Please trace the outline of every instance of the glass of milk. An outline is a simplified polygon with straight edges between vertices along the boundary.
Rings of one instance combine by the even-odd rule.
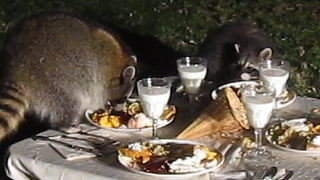
[[[191,101],[192,100],[193,100],[196,94],[198,94],[200,90],[203,79],[204,80],[207,73],[207,61],[205,58],[197,57],[183,57],[177,60],[177,67],[182,84],[184,88],[184,92],[188,94]]]
[[[266,150],[262,143],[263,133],[264,129],[270,121],[275,103],[274,93],[267,90],[263,87],[254,87],[248,88],[242,91],[241,98],[247,112],[247,116],[248,120],[250,126],[254,128],[256,147],[255,149],[248,151],[245,157],[246,160],[260,160],[269,158],[272,154]]]
[[[260,79],[263,83],[266,88],[275,91],[275,97],[278,98],[282,96],[284,94],[287,81],[289,78],[290,65],[288,61],[278,61],[268,60],[261,63],[259,63],[258,68],[259,66]]]
[[[144,113],[153,120],[152,131],[152,138],[156,139],[158,137],[157,132],[157,121],[163,113],[164,110],[167,105],[168,102],[170,97],[170,91],[171,85],[169,81],[163,78],[146,78],[138,81],[137,84],[138,94],[142,104]]]

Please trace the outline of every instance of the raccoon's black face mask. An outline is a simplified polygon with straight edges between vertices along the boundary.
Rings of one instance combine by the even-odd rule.
[[[130,95],[131,95],[135,85],[136,75],[136,68],[133,66],[128,66],[128,67],[124,69],[122,73],[120,78],[115,78],[111,80],[110,89],[110,100],[112,104],[121,104],[125,102]]]
[[[259,52],[253,52],[247,51],[247,53],[245,54],[243,54],[239,45],[237,44],[234,45],[236,51],[238,55],[238,62],[236,66],[236,68],[238,72],[238,78],[244,80],[248,80],[257,79],[259,75],[257,67],[257,64],[262,61],[266,60],[271,59],[272,55],[272,51],[271,48],[265,48],[263,49]]]

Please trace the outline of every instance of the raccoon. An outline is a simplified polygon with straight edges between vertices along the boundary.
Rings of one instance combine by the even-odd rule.
[[[45,121],[52,128],[68,132],[74,132],[79,130],[77,127],[81,122],[85,109],[99,109],[104,107],[107,101],[122,101],[130,95],[135,84],[136,60],[130,50],[114,32],[79,16],[66,13],[43,13],[24,19],[14,28],[6,42],[1,54],[0,95],[0,140],[17,130],[19,126],[25,119],[26,114],[34,114],[41,122]]]
[[[206,79],[213,82],[217,86],[229,82],[241,79],[241,75],[245,79],[250,78],[250,73],[249,77],[245,77],[243,73],[248,73],[250,72],[257,73],[254,66],[257,62],[268,59],[275,58],[278,53],[276,46],[272,43],[264,32],[254,23],[247,21],[238,21],[226,24],[212,31],[208,32],[207,38],[199,47],[197,55],[208,59],[208,71]]]

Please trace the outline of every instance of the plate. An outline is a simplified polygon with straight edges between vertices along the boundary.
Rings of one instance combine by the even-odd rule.
[[[118,156],[118,160],[120,164],[127,168],[128,170],[141,174],[155,177],[159,178],[172,179],[176,179],[189,178],[195,176],[197,176],[213,171],[222,165],[224,161],[224,157],[222,155],[220,151],[214,150],[214,151],[218,153],[218,156],[216,164],[211,167],[200,170],[196,172],[182,173],[153,173],[144,171],[139,169],[137,165],[136,164],[135,166],[130,157],[124,156],[119,152]],[[206,145],[198,142],[187,140],[166,139],[158,139],[160,140],[156,140],[146,141],[152,143],[162,145],[170,143],[181,145],[183,146],[184,144],[191,145],[199,145],[208,146]]]
[[[235,88],[239,88],[243,86],[253,85],[257,85],[259,84],[255,81],[237,81],[239,82],[234,82],[230,83],[220,86],[216,89],[212,91],[211,96],[213,100],[217,100],[216,99],[218,95],[218,91],[219,91],[225,88],[230,87]]]
[[[290,152],[295,153],[303,154],[308,155],[320,155],[320,147],[319,150],[302,150],[289,147],[287,147],[278,143],[280,140],[276,140],[282,138],[276,138],[278,137],[285,134],[285,132],[287,133],[288,131],[279,131],[281,130],[276,131],[277,128],[280,127],[284,127],[280,129],[286,129],[285,127],[291,127],[291,128],[295,129],[294,126],[297,128],[301,129],[301,128],[305,127],[307,121],[305,118],[302,118],[298,119],[290,120],[280,123],[274,123],[267,127],[269,128],[266,129],[266,134],[265,135],[268,142],[279,149]],[[302,142],[301,140],[297,140],[296,144],[301,144]],[[310,130],[306,131],[304,132],[313,132]],[[278,134],[276,135],[273,134]]]
[[[290,105],[291,104],[295,101],[296,97],[297,97],[295,92],[289,89],[286,89],[285,91],[286,93],[287,94],[278,101],[277,102],[277,109],[280,109]]]
[[[100,128],[103,129],[110,131],[117,132],[133,132],[148,131],[152,131],[152,127],[138,128],[129,128],[120,126],[119,128],[110,128],[102,126],[98,124],[92,120],[91,116],[95,111],[89,109],[85,111],[85,117],[89,122],[90,123],[95,126]],[[158,122],[159,123],[157,127],[160,128],[164,127],[168,125],[174,121],[174,117],[170,118],[172,119],[165,120],[159,119]]]
[[[258,85],[258,82],[254,81],[239,81],[237,82],[229,83],[218,87],[218,88],[212,91],[211,96],[213,100],[216,100],[218,92],[219,91],[227,87],[239,88],[246,85]],[[277,102],[277,109],[280,109],[290,105],[291,104],[295,101],[296,97],[296,93],[293,91],[289,89],[286,89],[285,91],[286,93],[287,94],[278,101]]]

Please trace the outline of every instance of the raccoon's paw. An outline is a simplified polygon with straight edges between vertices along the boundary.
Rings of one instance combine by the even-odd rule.
[[[68,134],[73,134],[77,133],[81,131],[81,128],[80,127],[76,127],[72,126],[70,127],[63,127],[59,129],[61,131]]]

